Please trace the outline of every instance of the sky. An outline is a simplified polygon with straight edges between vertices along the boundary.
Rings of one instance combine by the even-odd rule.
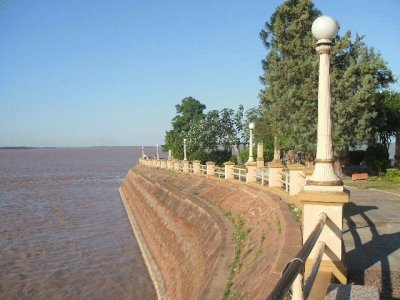
[[[192,96],[207,106],[207,110],[227,108],[236,109],[242,103],[246,109],[258,106],[258,93],[263,87],[259,81],[262,71],[261,61],[267,53],[259,37],[259,32],[283,0],[255,0],[149,1],[123,0],[118,1],[72,0],[65,1],[57,0],[0,0],[0,146],[69,147],[104,146],[147,146],[164,143],[165,130],[170,130],[171,120],[176,114],[175,106],[185,97]],[[400,17],[400,0],[395,0],[315,0],[314,5],[325,14],[339,20],[341,36],[346,30],[364,35],[366,44],[378,51],[396,76],[400,76]],[[400,83],[391,87],[400,92]]]

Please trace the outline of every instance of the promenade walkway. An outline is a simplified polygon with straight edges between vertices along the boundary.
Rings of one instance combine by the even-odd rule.
[[[344,206],[343,238],[345,247],[349,279],[349,283],[377,286],[381,292],[381,299],[400,299],[400,195],[391,194],[375,190],[364,190],[346,186],[351,191],[350,202]]]

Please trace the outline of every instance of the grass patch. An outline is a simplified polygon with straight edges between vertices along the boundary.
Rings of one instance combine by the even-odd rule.
[[[264,230],[263,229],[262,234],[260,238],[259,248],[255,255],[255,257],[254,261],[257,261],[262,254],[262,250],[263,244],[266,238],[266,234]]]
[[[280,234],[282,229],[281,230],[281,225],[280,220],[277,214],[276,213],[274,219],[273,223],[275,231],[279,234]]]
[[[235,229],[234,231],[233,238],[235,245],[235,253],[234,258],[231,264],[231,269],[228,277],[228,281],[225,287],[224,292],[222,299],[225,300],[227,299],[231,292],[231,288],[233,284],[233,279],[235,275],[239,271],[243,261],[242,253],[241,249],[249,232],[250,231],[245,229],[243,220],[238,216],[232,214],[232,212],[225,212],[223,215],[233,223]],[[251,252],[248,248],[246,255]]]
[[[292,204],[288,204],[288,206],[291,212],[292,218],[295,222],[301,222],[302,218],[301,210],[294,205]]]
[[[393,174],[391,174],[395,172],[388,172],[386,175],[382,176],[372,176],[369,180],[357,181],[352,181],[351,179],[345,180],[345,185],[356,187],[362,189],[376,189],[380,190],[396,192],[400,194],[400,185],[398,181],[397,176]]]

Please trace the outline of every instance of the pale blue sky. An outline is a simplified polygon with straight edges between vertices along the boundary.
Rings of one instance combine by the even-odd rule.
[[[175,105],[187,96],[192,96],[206,104],[207,109],[237,108],[240,103],[247,109],[258,105],[258,92],[262,87],[258,78],[262,74],[261,61],[267,53],[258,35],[264,24],[282,1],[270,0],[229,1],[225,0],[179,1],[115,1],[71,0],[67,1],[45,0],[36,1],[0,0],[0,146],[88,146],[111,145],[152,145],[163,143],[165,130],[170,128],[170,122],[175,114]],[[379,51],[397,77],[400,75],[400,17],[400,0],[395,0],[315,0],[315,5],[324,13],[337,19],[341,25],[341,35],[346,29],[365,35],[367,44]],[[393,86],[398,91],[400,84]]]

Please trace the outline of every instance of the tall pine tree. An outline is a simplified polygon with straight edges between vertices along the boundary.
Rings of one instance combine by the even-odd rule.
[[[311,28],[313,21],[322,14],[313,4],[311,0],[288,0],[277,9],[265,26],[260,35],[268,51],[267,55],[263,63],[264,74],[261,79],[265,86],[259,97],[266,110],[266,117],[271,126],[272,131],[277,134],[283,145],[311,154],[315,152],[316,146],[318,71],[319,56],[314,52],[316,40],[312,37]],[[373,126],[378,115],[377,106],[380,91],[393,81],[392,73],[380,56],[373,49],[366,47],[362,37],[357,35],[352,42],[350,31],[341,38],[337,36],[333,42],[333,47],[331,55],[331,83],[332,105],[333,143],[336,151],[340,152],[346,150],[350,146],[355,146],[375,140]]]

